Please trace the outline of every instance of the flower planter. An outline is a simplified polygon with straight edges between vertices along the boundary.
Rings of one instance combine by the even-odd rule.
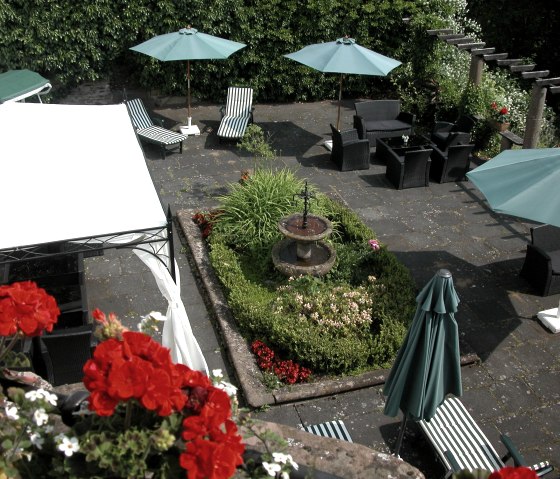
[[[508,130],[510,125],[510,123],[508,122],[502,122],[494,121],[493,124],[494,129],[498,132],[502,132]]]

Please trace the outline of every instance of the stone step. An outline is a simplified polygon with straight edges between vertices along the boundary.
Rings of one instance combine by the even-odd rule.
[[[442,40],[447,41],[448,39],[452,39],[461,38],[465,37],[465,35],[461,33],[457,34],[458,33],[449,33],[451,34],[446,34],[438,35],[438,38]]]
[[[456,45],[457,48],[463,50],[467,50],[483,48],[485,46],[485,42],[480,42],[478,43],[461,43]]]
[[[528,64],[524,65],[510,65],[510,71],[513,72],[525,72],[534,70],[536,66],[536,64]]]
[[[471,37],[461,36],[460,37],[450,38],[444,40],[449,44],[456,44],[454,45],[461,43],[469,43],[475,41],[475,39]]]
[[[547,70],[544,71],[538,71],[522,72],[521,74],[522,78],[527,79],[543,78],[548,76],[551,72]]]
[[[503,60],[507,58],[508,57],[508,53],[493,53],[495,54],[484,55],[484,60],[486,61],[499,60]]]
[[[448,28],[444,28],[442,29],[431,29],[427,30],[427,33],[430,35],[451,34],[453,31],[453,30]]]
[[[497,62],[498,66],[504,66],[517,65],[522,63],[524,61],[520,59],[506,59],[500,60],[500,58]]]
[[[479,56],[483,55],[485,56],[491,54],[495,52],[495,47],[487,47],[489,48],[472,49],[470,53],[473,55]]]
[[[541,79],[537,79],[535,82],[537,85],[543,87],[553,85],[559,85],[560,83],[560,77],[552,77],[554,78]]]
[[[552,94],[559,94],[560,92],[560,86],[551,86],[550,85],[549,90]]]

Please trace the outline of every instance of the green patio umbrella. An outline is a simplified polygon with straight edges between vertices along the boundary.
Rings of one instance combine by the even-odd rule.
[[[183,28],[176,32],[159,35],[129,49],[151,56],[162,61],[172,61],[187,60],[187,91],[188,125],[190,126],[191,119],[190,70],[190,60],[213,59],[226,59],[235,52],[245,47],[245,44],[202,33],[196,29],[190,26]]]
[[[342,86],[343,74],[358,74],[378,76],[385,76],[393,69],[402,63],[358,45],[354,39],[346,36],[331,42],[309,45],[296,52],[284,55],[286,57],[322,72],[329,73],[340,73],[338,114],[337,121],[337,129],[339,129],[340,113],[340,106],[342,94]]]
[[[387,416],[396,417],[400,409],[403,414],[403,420],[395,450],[398,456],[407,420],[430,419],[448,394],[462,395],[458,328],[454,315],[457,310],[459,299],[454,287],[451,273],[447,270],[443,269],[438,271],[417,296],[416,300],[418,304],[414,318],[396,358],[382,392],[387,396],[384,412]]]
[[[505,150],[487,162],[467,173],[467,176],[485,196],[491,208],[496,212],[505,214],[560,227],[560,148],[545,148],[541,149],[527,149]]]

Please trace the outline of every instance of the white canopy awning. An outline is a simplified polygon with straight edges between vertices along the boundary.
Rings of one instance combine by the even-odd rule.
[[[18,103],[0,104],[0,157],[2,184],[0,189],[1,219],[0,250],[5,248],[152,228],[166,225],[166,217],[146,165],[142,150],[135,136],[125,104],[100,106]]]
[[[149,245],[167,264],[169,257],[165,243],[167,219],[149,173],[143,154],[124,104],[98,106],[21,103],[0,104],[0,174],[2,180],[0,190],[0,251],[27,246],[81,239],[101,238],[110,243],[121,244],[141,237],[143,231],[161,229],[161,241]],[[150,267],[162,292],[169,302],[168,319],[164,327],[164,344],[172,350],[174,360],[207,372],[207,366],[191,330],[186,312],[180,296],[178,270],[176,283],[172,280],[168,270],[158,261],[149,261],[149,255],[139,254],[140,258]],[[129,233],[119,237],[116,233]]]

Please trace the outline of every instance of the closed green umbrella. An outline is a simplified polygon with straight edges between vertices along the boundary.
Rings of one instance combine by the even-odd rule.
[[[407,419],[418,420],[422,419],[429,420],[435,413],[436,409],[443,401],[447,394],[462,395],[458,327],[454,316],[459,302],[453,283],[451,273],[447,270],[442,269],[433,277],[417,296],[417,309],[411,325],[396,358],[382,392],[387,396],[384,412],[387,416],[396,417],[400,408],[403,413],[403,421],[396,447],[396,454],[399,454]]]
[[[505,150],[487,162],[467,173],[467,176],[485,196],[491,208],[496,212],[523,218],[560,227],[560,148],[544,148],[540,149],[527,149]]]
[[[226,59],[235,52],[245,47],[245,44],[202,33],[196,29],[189,26],[176,32],[159,35],[129,49],[151,56],[162,61],[170,61],[187,60],[187,90],[188,124],[190,127],[191,115],[190,86],[190,61],[204,59]]]
[[[342,97],[342,82],[343,74],[360,74],[378,76],[385,76],[393,69],[402,63],[358,45],[353,38],[345,37],[332,42],[309,45],[296,52],[284,55],[286,57],[322,72],[329,73],[340,73],[338,114],[337,121],[337,129],[339,129],[341,95]]]

